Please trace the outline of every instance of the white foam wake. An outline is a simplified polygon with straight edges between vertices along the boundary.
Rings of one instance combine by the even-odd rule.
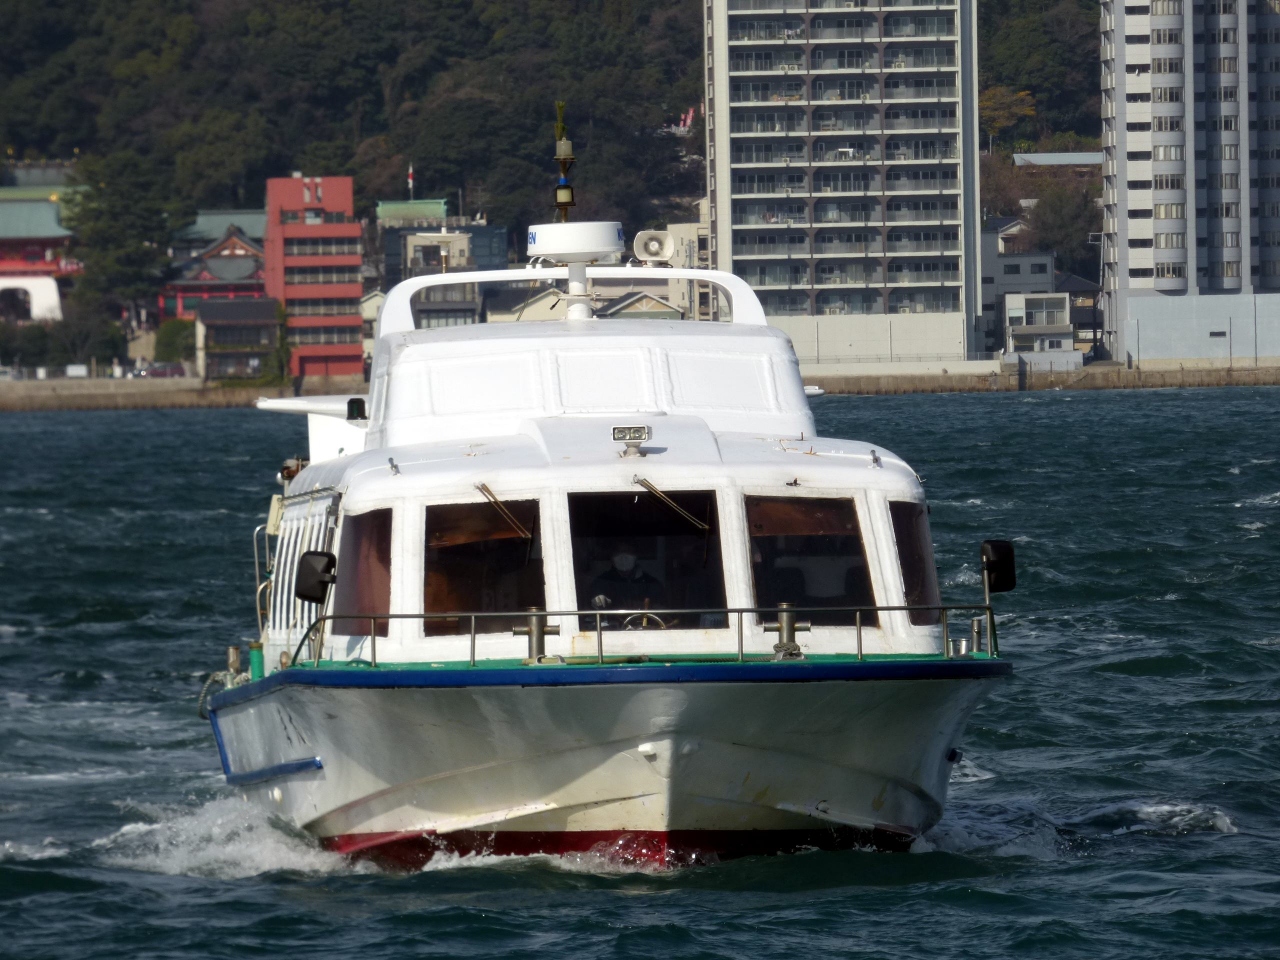
[[[141,805],[130,808],[147,819],[128,824],[92,844],[99,859],[109,866],[164,874],[236,879],[277,871],[322,874],[374,871],[371,865],[354,863],[341,856],[321,850],[310,838],[291,831],[258,806],[239,799],[228,798],[211,801],[199,807],[161,808]]]

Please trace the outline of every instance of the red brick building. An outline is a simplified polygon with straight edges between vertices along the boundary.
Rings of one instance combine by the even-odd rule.
[[[293,177],[267,180],[267,217],[265,241],[265,295],[284,303],[289,317],[292,374],[298,376],[361,375],[363,367],[361,300],[362,227],[354,218],[353,181],[350,177]]]

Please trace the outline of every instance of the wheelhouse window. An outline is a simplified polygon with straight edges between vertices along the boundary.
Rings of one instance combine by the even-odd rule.
[[[346,515],[343,520],[336,575],[333,610],[336,617],[348,616],[352,619],[335,619],[332,632],[339,635],[368,635],[373,625],[376,636],[387,637],[388,623],[386,619],[370,621],[369,617],[386,616],[390,611],[392,509],[379,509],[360,514]]]
[[[510,613],[514,616],[477,618],[476,628],[479,633],[509,632],[524,619],[517,614],[530,607],[545,608],[545,592],[537,500],[492,502],[427,506],[425,547],[424,606],[425,613]],[[427,636],[470,633],[470,617],[425,618],[424,627]]]
[[[747,496],[745,500],[752,559],[752,569],[757,607],[772,608],[785,601],[802,609],[802,617],[817,626],[854,625],[857,619],[855,610],[825,610],[821,608],[856,607],[875,608],[874,593],[854,501],[850,499],[804,498]],[[862,612],[862,624],[873,627],[879,622],[874,608]]]
[[[905,603],[909,606],[936,607],[941,603],[926,507],[924,503],[891,501],[889,505],[904,585]],[[933,625],[940,622],[940,610],[909,610],[910,623],[914,625]]]
[[[663,492],[669,503],[645,489],[632,493],[570,493],[568,501],[577,602],[579,610],[628,611],[675,609],[710,611],[705,613],[650,616],[622,613],[602,618],[604,629],[716,628],[726,626],[724,579],[715,493],[711,492]],[[579,630],[595,630],[595,617],[579,617]]]

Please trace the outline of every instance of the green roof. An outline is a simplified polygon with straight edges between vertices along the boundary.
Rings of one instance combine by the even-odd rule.
[[[392,221],[444,220],[447,216],[447,199],[427,199],[408,201],[384,201],[377,204],[377,218],[379,222]]]
[[[14,240],[27,239],[58,239],[71,237],[72,233],[60,224],[58,204],[47,199],[6,199],[0,196],[0,239]]]
[[[213,242],[222,238],[230,226],[237,226],[250,239],[261,242],[265,235],[266,211],[261,209],[234,210],[206,210],[198,211],[195,223],[177,232],[176,239]]]

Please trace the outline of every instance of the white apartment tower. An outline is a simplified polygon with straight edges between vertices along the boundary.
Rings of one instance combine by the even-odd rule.
[[[1103,303],[1107,343],[1115,359],[1224,357],[1228,363],[1247,355],[1232,337],[1247,337],[1258,356],[1258,293],[1280,289],[1280,84],[1280,4],[1248,4],[1235,0],[1152,0],[1140,3],[1106,0],[1101,3],[1102,110],[1104,161]],[[1249,330],[1234,330],[1233,317],[1251,315]]]
[[[789,330],[805,317],[842,324],[851,343],[894,342],[893,357],[961,358],[990,349],[973,329],[981,308],[977,137],[976,1],[970,0],[705,0],[709,201],[712,265],[743,276],[757,291],[772,322]]]

